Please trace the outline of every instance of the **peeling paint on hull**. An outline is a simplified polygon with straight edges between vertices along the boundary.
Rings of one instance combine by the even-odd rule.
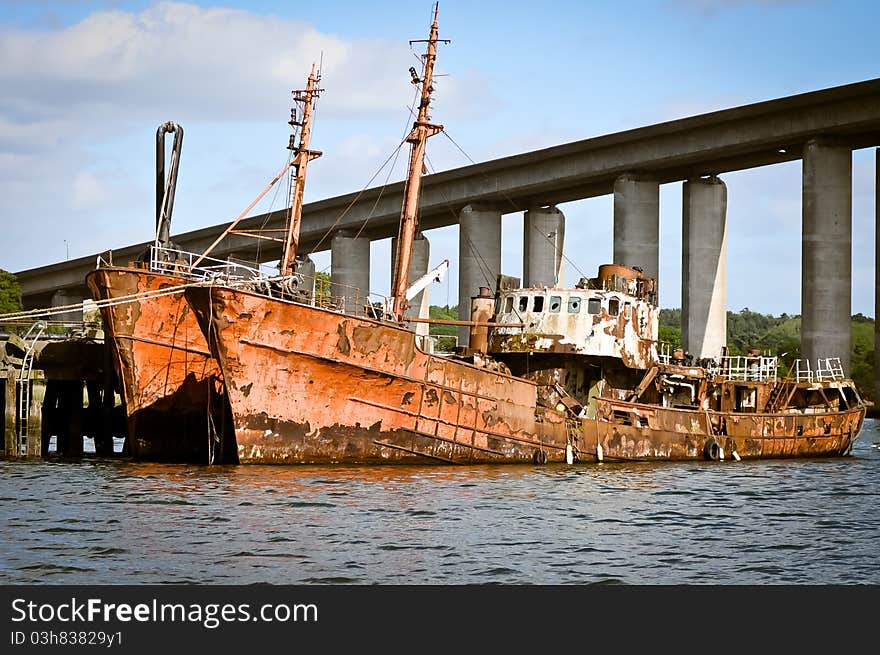
[[[714,459],[711,443],[715,441],[729,460],[735,451],[740,458],[783,458],[840,456],[848,453],[862,426],[865,415],[864,406],[838,412],[769,414],[695,411],[598,398],[598,419],[583,419],[583,445],[580,453],[596,458],[599,444],[604,458],[610,460],[675,460]]]
[[[265,297],[243,290],[219,287],[187,289],[186,296],[207,335],[227,381],[240,463],[462,463],[564,461],[568,438],[565,414],[536,406],[537,386],[531,382],[417,349],[413,332],[389,324]]]
[[[134,457],[153,460],[207,462],[209,417],[220,431],[226,419],[224,388],[219,366],[211,355],[203,335],[182,293],[142,299],[101,308],[105,333],[112,346],[115,367],[120,380],[126,408],[129,446]],[[104,267],[88,273],[86,282],[95,300],[107,299],[158,291],[179,285],[186,280],[131,267]]]

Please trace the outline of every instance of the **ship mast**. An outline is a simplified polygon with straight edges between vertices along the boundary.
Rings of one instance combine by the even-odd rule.
[[[427,44],[427,53],[423,56],[424,68],[421,81],[416,75],[414,69],[410,69],[413,76],[413,83],[422,85],[418,115],[411,132],[406,140],[412,144],[409,166],[409,171],[401,214],[392,288],[393,298],[393,314],[398,321],[402,320],[407,307],[406,292],[413,244],[418,220],[417,216],[422,173],[425,154],[425,145],[428,138],[442,131],[442,126],[429,123],[429,113],[430,97],[433,90],[432,82],[438,37],[438,2],[434,9],[434,16]]]
[[[294,145],[295,135],[291,134],[288,148],[294,152],[292,176],[291,202],[288,214],[282,256],[279,267],[281,275],[293,275],[295,268],[295,261],[298,248],[305,183],[308,162],[322,155],[321,151],[309,150],[312,114],[314,101],[323,89],[317,88],[317,83],[321,80],[320,71],[316,75],[314,63],[307,81],[307,89],[293,91],[294,100],[303,105],[302,120],[298,122],[295,108],[291,110],[290,127],[301,126],[299,145]]]

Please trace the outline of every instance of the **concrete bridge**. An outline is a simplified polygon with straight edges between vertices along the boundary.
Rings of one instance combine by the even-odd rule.
[[[459,224],[459,299],[475,296],[480,286],[493,286],[501,262],[501,215],[525,211],[523,283],[532,286],[555,285],[561,267],[565,220],[555,204],[614,193],[614,262],[639,267],[656,278],[659,267],[659,185],[683,181],[682,329],[685,346],[695,357],[717,357],[726,338],[726,187],[719,174],[798,159],[803,160],[802,295],[802,354],[810,359],[840,356],[849,373],[851,296],[852,150],[880,145],[880,78],[700,115],[571,143],[425,176],[421,204],[421,230]],[[302,251],[330,249],[333,282],[369,289],[369,241],[396,236],[404,184],[400,183],[306,204],[303,212]],[[82,280],[101,252],[90,256],[17,273],[27,308],[74,303],[88,295]],[[201,253],[223,230],[225,224],[172,236],[181,248]],[[212,254],[248,258],[255,251],[255,240],[233,235]],[[284,227],[284,210],[244,220],[239,228]],[[149,246],[145,242],[113,251],[115,263],[128,263]],[[428,260],[427,239],[415,242],[414,276],[425,271]],[[262,242],[262,252],[270,258],[279,256]]]

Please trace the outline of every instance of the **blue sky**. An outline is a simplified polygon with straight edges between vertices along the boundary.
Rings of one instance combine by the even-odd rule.
[[[325,93],[317,109],[312,144],[326,154],[309,168],[307,202],[362,189],[398,143],[409,122],[410,85],[407,69],[417,63],[407,41],[426,36],[432,2],[170,2],[0,1],[0,187],[0,267],[15,272],[152,238],[155,128],[169,119],[181,123],[185,132],[172,234],[231,220],[251,201],[286,160],[289,90],[302,87],[310,62],[323,57]],[[441,36],[453,42],[440,50],[433,116],[475,162],[719,109],[880,77],[879,3],[808,0],[669,0],[618,2],[484,2],[445,0],[440,5]],[[728,185],[728,308],[771,312],[800,313],[800,161],[721,176]],[[853,154],[853,311],[874,316],[874,156],[871,148]],[[612,201],[608,196],[561,205],[567,221],[568,282],[612,259]],[[660,300],[663,307],[680,305],[681,183],[661,186]],[[432,303],[457,301],[457,228],[430,231],[432,265],[447,257],[454,263],[446,282],[431,288]],[[504,217],[502,272],[521,274],[521,216]],[[469,161],[445,138],[430,141],[428,155],[432,171],[466,165]],[[387,293],[390,243],[382,240],[372,245],[372,288]],[[268,195],[253,213],[281,206],[284,193]],[[319,268],[329,267],[329,253],[315,253]],[[403,177],[402,156],[389,181]]]

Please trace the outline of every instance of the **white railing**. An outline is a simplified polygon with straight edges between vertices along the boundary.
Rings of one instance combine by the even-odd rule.
[[[280,297],[354,315],[378,319],[388,318],[390,311],[390,299],[382,295],[362,291],[358,288],[337,284],[332,284],[332,293],[323,287],[323,281],[314,276],[298,273],[293,276],[280,276],[276,267],[256,263],[252,264],[206,257],[202,258],[197,267],[192,266],[202,256],[180,250],[151,246],[150,268],[155,271],[181,275],[195,279],[220,280],[229,283],[244,283],[271,297]]]
[[[671,344],[667,342],[660,342],[658,350],[658,360],[660,364],[665,365],[669,365],[671,361]]]
[[[770,356],[730,356],[720,358],[720,363],[706,368],[710,375],[728,380],[743,381],[776,381],[778,373],[778,358]]]
[[[156,246],[150,246],[150,269],[159,272],[182,275],[189,277],[204,279],[224,278],[228,280],[237,280],[261,278],[269,278],[277,275],[277,271],[265,265],[256,263],[248,264],[228,259],[224,260],[210,257],[206,257],[190,252]],[[197,260],[199,265],[196,267],[192,266]]]
[[[839,356],[832,358],[820,358],[816,360],[816,364],[814,369],[811,368],[810,361],[806,359],[799,359],[795,361],[792,369],[793,376],[797,382],[812,382],[829,381],[845,379],[845,376]]]

